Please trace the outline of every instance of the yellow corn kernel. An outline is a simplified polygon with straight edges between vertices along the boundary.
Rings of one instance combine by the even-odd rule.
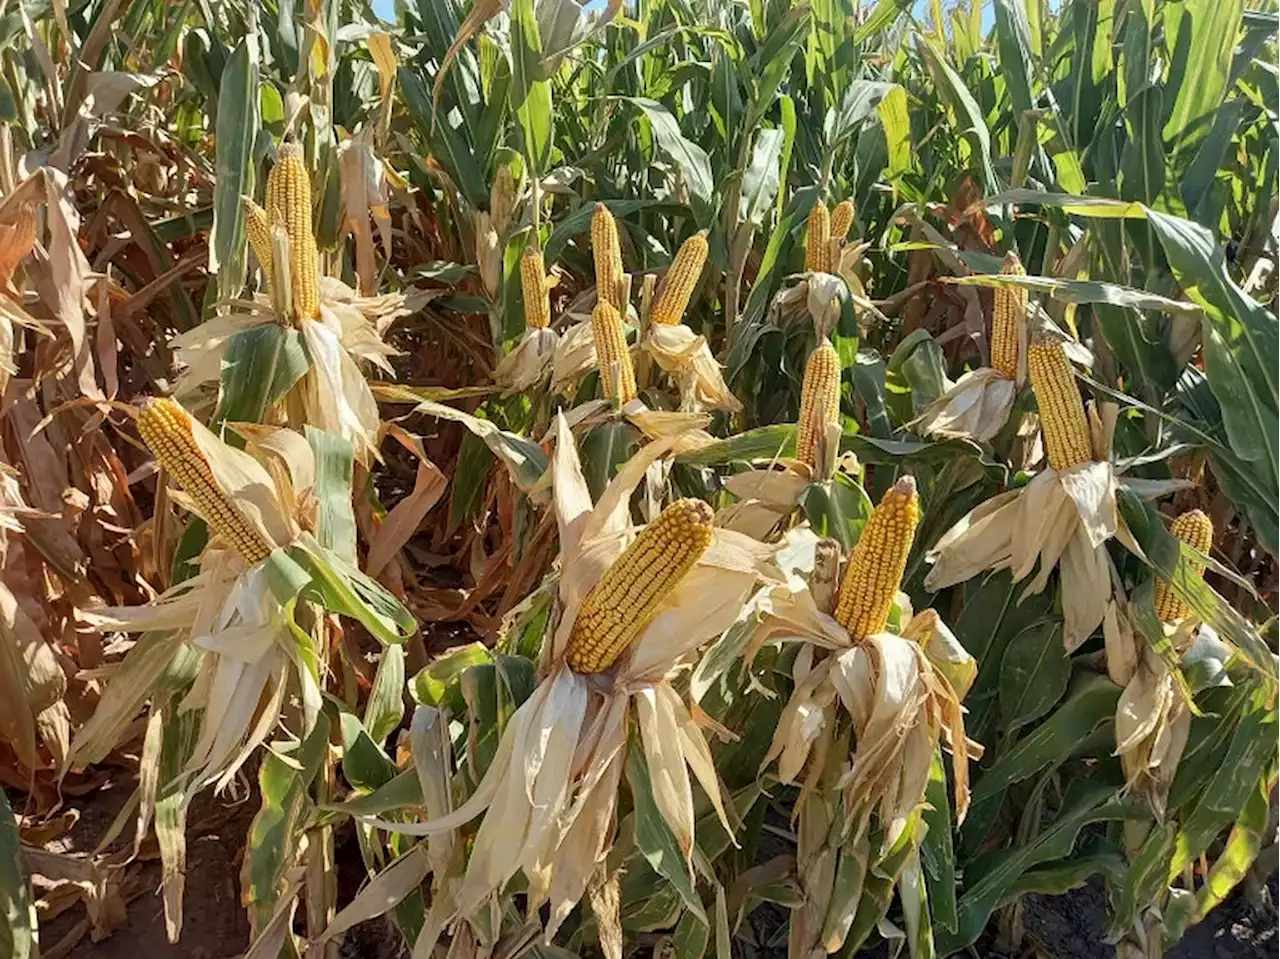
[[[249,198],[244,198],[243,202],[246,218],[246,233],[249,244],[258,261],[266,281],[268,294],[272,290],[273,272],[272,237],[270,220],[265,210]]]
[[[596,203],[591,222],[591,238],[596,277],[597,298],[610,304],[621,315],[626,309],[621,251],[617,225],[612,214],[603,203]]]
[[[831,272],[830,238],[831,234],[830,215],[824,202],[818,201],[811,210],[807,222],[806,245],[806,272]]]
[[[672,502],[657,519],[646,526],[587,594],[571,630],[566,649],[566,664],[577,673],[596,673],[610,668],[647,626],[656,611],[708,548],[712,538],[713,511],[707,503],[693,498]]]
[[[592,327],[594,343],[596,350],[602,390],[606,397],[621,406],[635,398],[637,393],[634,366],[628,346],[625,329],[618,311],[608,302],[600,301],[592,312]]]
[[[1018,371],[1018,357],[1021,325],[1024,321],[1029,292],[1023,287],[999,287],[994,290],[991,344],[991,363],[993,368],[1009,379],[1016,379]],[[1004,258],[1000,271],[1002,275],[1025,276],[1026,272],[1016,252],[1010,251]]]
[[[707,257],[708,245],[705,230],[688,238],[681,246],[663,280],[651,315],[653,323],[676,324],[682,320],[691,295],[699,279]]]
[[[521,287],[524,303],[524,317],[526,327],[530,329],[542,329],[549,326],[550,320],[549,288],[545,272],[542,251],[534,246],[527,246],[521,257],[520,266]]]
[[[281,145],[267,182],[266,210],[271,220],[283,224],[290,240],[290,272],[294,320],[313,319],[319,311],[319,279],[318,252],[313,231],[310,174],[306,166],[302,148],[298,143],[291,141]]]
[[[845,199],[836,205],[832,213],[830,223],[830,238],[844,240],[847,236],[849,230],[853,223],[855,211],[852,199]]]
[[[806,363],[796,438],[796,459],[812,468],[816,466],[818,446],[825,435],[827,426],[838,421],[840,396],[841,370],[839,355],[830,342],[825,339],[810,355]]]
[[[1059,339],[1037,334],[1029,345],[1028,362],[1030,377],[1040,413],[1042,434],[1050,466],[1057,471],[1062,471],[1092,460],[1092,448],[1084,408],[1063,343]]]
[[[859,641],[884,630],[907,563],[920,514],[916,485],[913,476],[903,476],[885,494],[873,512],[852,552],[841,585],[834,618],[848,630],[851,639]]]
[[[1170,532],[1179,540],[1207,557],[1213,546],[1214,532],[1212,521],[1203,511],[1197,509],[1180,514],[1171,525]],[[1154,588],[1154,602],[1157,615],[1163,623],[1173,624],[1187,617],[1192,612],[1190,608],[1164,579],[1157,576]],[[1202,567],[1199,575],[1203,575]]]
[[[266,559],[272,551],[272,545],[258,528],[248,521],[234,502],[215,480],[208,460],[193,438],[191,415],[173,399],[157,398],[146,403],[139,412],[137,426],[141,437],[160,465],[180,488],[191,498],[213,534],[239,553],[247,563],[254,564]]]

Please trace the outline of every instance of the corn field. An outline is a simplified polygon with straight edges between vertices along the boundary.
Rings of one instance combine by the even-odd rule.
[[[0,12],[0,959],[87,955],[147,911],[179,955],[197,955],[183,929],[204,906],[188,887],[207,810],[247,809],[234,892],[248,932],[215,955],[338,959],[370,922],[411,959],[840,956],[1050,955],[1025,935],[1026,898],[1101,889],[1107,915],[1093,954],[1158,959],[1242,885],[1266,893],[1276,854],[1280,408],[1276,267],[1280,254],[1280,7],[1272,0],[595,0],[11,0]],[[112,812],[92,835],[81,815],[105,800]]]

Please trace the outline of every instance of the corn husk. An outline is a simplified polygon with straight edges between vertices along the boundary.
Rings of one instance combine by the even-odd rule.
[[[755,605],[758,627],[745,654],[749,659],[766,642],[802,642],[829,653],[802,678],[785,708],[764,763],[778,759],[778,777],[785,782],[797,781],[830,721],[832,704],[838,702],[852,719],[855,745],[850,767],[836,784],[847,810],[846,835],[863,835],[875,811],[884,830],[882,853],[895,843],[923,798],[932,757],[940,741],[951,749],[957,820],[962,821],[968,805],[968,760],[982,756],[981,746],[965,738],[961,702],[976,674],[976,664],[933,610],[907,619],[902,636],[882,632],[855,644],[835,618],[820,610],[806,584],[793,577],[783,586],[771,588],[758,597]],[[801,795],[813,786],[807,779]]]
[[[1116,495],[1119,486],[1131,484],[1121,478],[1110,458],[1117,409],[1112,404],[1090,405],[1089,416],[1095,460],[1060,472],[1046,465],[1025,487],[995,496],[965,515],[943,536],[925,558],[933,565],[924,583],[931,593],[989,570],[1010,569],[1016,583],[1036,573],[1024,590],[1023,596],[1043,592],[1054,569],[1060,570],[1064,619],[1064,644],[1071,653],[1102,624],[1113,592],[1105,543],[1114,536],[1133,552],[1141,553],[1117,508]],[[1135,481],[1131,486],[1143,495],[1157,496],[1185,486],[1185,481]]]
[[[315,320],[302,320],[299,331],[313,365],[294,388],[303,420],[294,426],[312,425],[351,441],[360,462],[367,463],[376,455],[379,420],[377,405],[358,364],[367,362],[391,374],[390,358],[399,353],[381,338],[394,321],[421,308],[425,296],[416,293],[363,297],[334,277],[320,278],[321,309]],[[231,336],[280,321],[264,296],[252,301],[236,301],[237,312],[220,315],[174,338],[171,343],[183,368],[173,391],[178,398],[190,397],[220,380],[222,366]]]
[[[780,578],[770,561],[772,550],[737,534],[717,529],[708,550],[657,610],[642,633],[607,673],[581,676],[564,665],[565,649],[584,598],[635,536],[628,510],[632,492],[656,461],[675,448],[679,437],[669,436],[649,443],[619,470],[597,503],[592,503],[566,417],[557,415],[553,466],[553,504],[559,527],[562,555],[559,589],[560,621],[548,648],[545,675],[532,696],[517,710],[504,730],[494,760],[473,795],[453,813],[424,823],[404,824],[371,819],[380,828],[417,835],[433,835],[453,830],[482,815],[455,914],[468,914],[521,870],[529,880],[530,913],[549,901],[548,941],[580,899],[610,846],[629,724],[635,723],[655,787],[654,799],[690,865],[695,841],[691,781],[696,778],[731,834],[710,752],[690,712],[668,681],[702,645],[724,632],[739,617],[759,583]]]
[[[84,612],[85,619],[100,630],[131,633],[174,632],[201,660],[196,681],[181,703],[179,711],[201,710],[200,735],[182,774],[187,800],[208,784],[223,790],[254,751],[276,727],[292,677],[303,698],[304,734],[314,723],[320,708],[318,676],[299,661],[290,619],[273,583],[273,565],[287,561],[279,549],[264,561],[250,566],[238,555],[213,543],[200,555],[198,575],[175,586],[146,606],[106,608]],[[241,514],[279,548],[297,541],[302,535],[286,503],[297,503],[305,491],[291,489],[281,495],[290,475],[314,475],[314,463],[296,462],[274,475],[249,454],[225,444],[195,420],[192,434],[209,463],[216,482],[236,502]],[[104,694],[102,704],[74,741],[68,763],[90,760],[116,738],[133,716],[133,710],[111,705],[134,702],[140,692],[128,658]],[[271,441],[269,427],[256,427],[260,438],[282,457],[310,459],[310,446]],[[180,490],[170,492],[173,500],[195,508]]]
[[[681,393],[682,409],[695,412],[710,409],[739,412],[743,409],[741,402],[732,394],[724,380],[720,365],[716,361],[706,340],[684,324],[656,324],[651,324],[643,344],[656,363],[676,380]]]
[[[501,360],[494,372],[494,381],[509,394],[539,388],[545,385],[552,372],[553,362],[560,340],[559,334],[549,328],[532,328],[525,330],[515,348]]]
[[[1016,384],[994,369],[981,368],[968,372],[932,404],[929,410],[915,422],[924,434],[931,436],[968,438],[987,444],[1003,429],[1008,420],[1017,392]]]

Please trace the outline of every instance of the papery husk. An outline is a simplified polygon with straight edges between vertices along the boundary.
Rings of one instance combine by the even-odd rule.
[[[560,341],[559,335],[551,328],[532,328],[525,330],[515,348],[500,361],[493,374],[495,383],[504,388],[506,395],[542,387],[551,373],[555,354]]]
[[[927,412],[915,422],[923,434],[931,436],[968,438],[981,443],[988,443],[1006,426],[1017,392],[1016,384],[995,369],[981,368],[967,372],[932,404]]]
[[[699,647],[727,630],[740,615],[757,583],[769,575],[771,549],[718,530],[709,549],[660,605],[637,639],[606,674],[580,676],[563,664],[568,640],[585,597],[636,535],[630,516],[631,495],[650,467],[680,443],[677,434],[648,443],[620,469],[593,505],[566,417],[558,413],[554,427],[553,500],[563,555],[558,583],[561,618],[548,647],[547,675],[504,728],[495,757],[473,795],[455,811],[431,821],[406,824],[370,818],[369,824],[391,831],[430,836],[453,830],[483,814],[454,914],[466,915],[521,871],[529,880],[530,913],[549,900],[552,914],[544,934],[549,939],[581,898],[611,844],[618,789],[629,724],[634,719],[654,787],[655,802],[691,867],[695,820],[690,772],[711,800],[726,830],[732,833],[712,759],[702,732],[668,680]]]
[[[932,593],[990,570],[1011,569],[1015,583],[1038,571],[1022,595],[1041,593],[1055,567],[1060,570],[1065,623],[1063,644],[1072,652],[1102,623],[1111,594],[1105,543],[1113,536],[1132,542],[1116,507],[1116,474],[1111,462],[1091,462],[1060,472],[1046,467],[1023,488],[995,496],[964,516],[942,537],[925,558],[933,564],[924,585]]]
[[[1163,821],[1168,793],[1187,742],[1190,728],[1191,710],[1178,687],[1176,678],[1158,653],[1145,643],[1140,652],[1139,661],[1118,701],[1115,720],[1116,750],[1126,777],[1126,787],[1140,795],[1150,806],[1158,819]]]
[[[593,331],[590,322],[580,322],[565,330],[555,348],[552,365],[552,392],[568,394],[573,386],[586,374],[598,368],[598,359],[596,354]]]
[[[741,413],[743,406],[727,387],[720,366],[715,360],[705,339],[683,324],[652,324],[644,341],[644,347],[661,368],[673,376],[680,388],[683,409],[694,412],[710,409]]]
[[[755,469],[733,474],[725,478],[724,487],[739,500],[717,511],[716,524],[745,534],[763,541],[796,509],[801,494],[811,481],[808,468],[799,463],[783,462],[778,469]]]
[[[803,642],[834,653],[817,664],[798,684],[781,717],[765,763],[779,758],[779,779],[793,782],[808,759],[812,744],[819,740],[828,699],[823,687],[831,687],[852,719],[856,745],[851,770],[840,783],[853,833],[865,828],[873,809],[879,811],[890,846],[923,797],[934,748],[940,740],[951,747],[957,818],[962,821],[968,804],[968,759],[981,757],[981,746],[965,738],[960,700],[976,676],[976,664],[932,610],[908,619],[903,637],[881,632],[853,646],[846,630],[818,607],[807,587],[793,582],[764,591],[755,601],[758,628],[743,656],[748,660],[766,642]],[[953,688],[950,676],[960,683],[962,692]]]

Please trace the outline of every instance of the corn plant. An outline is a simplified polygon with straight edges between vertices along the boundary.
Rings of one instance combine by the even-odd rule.
[[[124,863],[156,837],[167,935],[181,942],[190,804],[201,792],[255,794],[240,883],[253,955],[336,956],[352,927],[373,920],[414,956],[674,953],[681,959],[783,947],[799,959],[875,944],[924,958],[1021,940],[1024,894],[1057,894],[1101,876],[1117,953],[1155,958],[1223,901],[1262,855],[1276,788],[1277,430],[1275,4],[1189,0],[734,3],[419,0],[387,10],[345,0],[220,5],[135,2],[31,5],[0,15],[0,806],[0,953],[34,957],[51,906],[28,877],[85,902],[94,939],[111,934],[124,916]],[[53,852],[58,791],[111,775],[133,796],[97,853]],[[360,886],[340,900],[338,871]]]

